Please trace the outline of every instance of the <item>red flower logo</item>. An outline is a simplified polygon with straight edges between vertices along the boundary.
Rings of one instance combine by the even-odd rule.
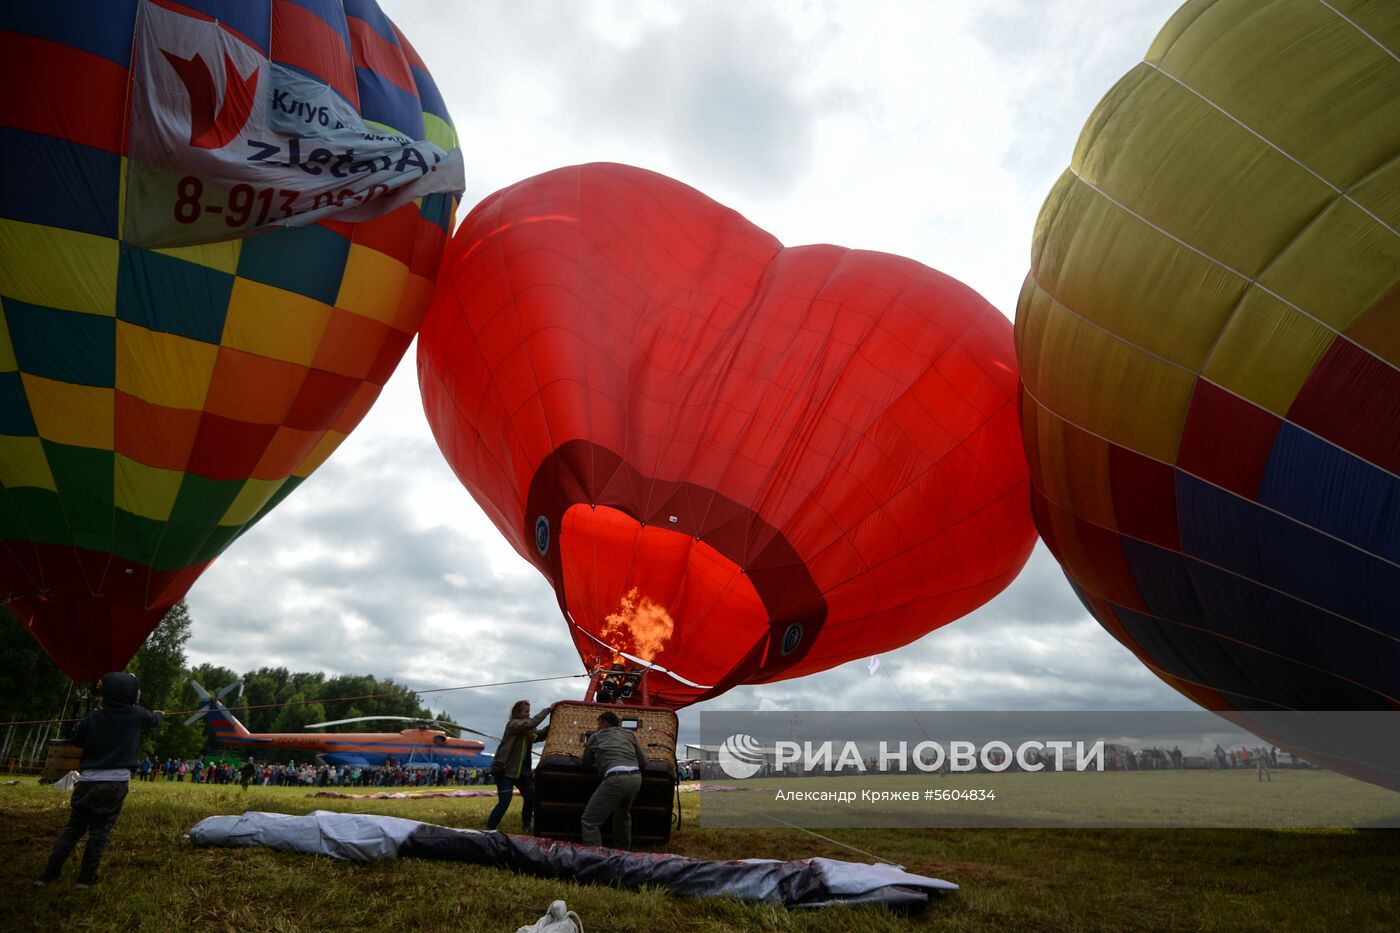
[[[246,79],[241,76],[229,55],[224,55],[225,91],[222,107],[218,107],[217,92],[210,69],[199,54],[190,59],[184,59],[166,50],[161,51],[186,87],[190,103],[191,146],[207,149],[221,149],[239,134],[251,114],[259,72],[256,67]]]

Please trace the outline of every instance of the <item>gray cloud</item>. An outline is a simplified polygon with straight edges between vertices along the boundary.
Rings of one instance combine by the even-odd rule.
[[[689,5],[678,22],[652,25],[638,41],[623,49],[596,47],[580,50],[594,59],[566,87],[560,112],[582,138],[602,134],[662,140],[679,166],[697,175],[720,179],[747,195],[761,200],[788,192],[814,163],[813,124],[820,112],[850,103],[848,90],[821,87],[811,69],[819,61],[822,36],[800,41],[788,27],[763,12],[745,6]]]
[[[1008,153],[1007,164],[1028,182],[1028,190],[1042,197],[1069,162],[1077,135],[1100,98],[1128,71],[1141,61],[1155,36],[1179,5],[1179,0],[1117,0],[1109,5],[1098,0],[1079,0],[1049,5],[1037,0],[1003,0],[999,3],[979,5],[968,30],[1002,62],[1015,116],[1016,138]]]
[[[857,105],[854,92],[827,79],[819,63],[831,31],[800,35],[778,14],[791,11],[746,4],[690,4],[658,5],[526,2],[473,8],[468,30],[413,39],[441,84],[471,89],[450,101],[473,166],[473,152],[510,141],[470,138],[473,126],[488,123],[524,139],[566,130],[570,145],[597,157],[646,164],[659,156],[694,183],[719,184],[760,201],[776,199],[793,188],[814,164],[814,123],[825,113]],[[470,174],[465,203],[471,205],[506,180]],[[545,164],[529,166],[518,179],[550,165],[550,154],[539,153]]]

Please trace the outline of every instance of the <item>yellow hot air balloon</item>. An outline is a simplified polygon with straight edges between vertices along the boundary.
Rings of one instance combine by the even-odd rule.
[[[1038,529],[1100,623],[1167,682],[1203,705],[1218,710],[1396,710],[1400,705],[1400,157],[1400,5],[1359,0],[1199,0],[1185,4],[1164,27],[1142,63],[1121,79],[1089,117],[1071,162],[1042,207],[1016,320],[1023,421]]]

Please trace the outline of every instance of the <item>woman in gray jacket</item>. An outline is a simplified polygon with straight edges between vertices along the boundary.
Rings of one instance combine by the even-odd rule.
[[[539,724],[551,713],[549,707],[531,718],[531,703],[527,700],[520,700],[513,705],[491,768],[498,792],[498,802],[489,816],[486,827],[489,832],[495,830],[508,810],[515,786],[520,789],[523,804],[522,817],[522,833],[532,834],[535,802],[532,762],[530,751],[533,744],[545,739],[548,729],[538,729]]]

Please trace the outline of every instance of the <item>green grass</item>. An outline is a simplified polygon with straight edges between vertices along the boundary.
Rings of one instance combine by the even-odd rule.
[[[708,795],[701,804],[701,822],[715,826],[763,825],[771,815],[795,825],[860,827],[880,824],[930,827],[1149,828],[1153,827],[1232,828],[1400,827],[1400,793],[1323,770],[1274,770],[1270,781],[1260,782],[1253,770],[1227,770],[1120,772],[838,776],[815,779],[770,778],[715,782],[739,787],[745,792]],[[904,802],[819,802],[778,800],[777,791],[924,792],[980,791],[995,794],[995,799]]]
[[[482,828],[491,799],[347,800],[309,798],[305,789],[229,789],[185,784],[134,784],[104,863],[99,887],[75,892],[76,852],[60,882],[41,889],[31,887],[68,812],[67,794],[25,780],[0,791],[0,930],[314,931],[389,930],[511,931],[538,918],[549,901],[561,897],[583,916],[588,931],[699,931],[1112,930],[1395,930],[1400,912],[1400,833],[1386,830],[833,830],[822,834],[964,887],[908,917],[878,907],[796,911],[724,900],[680,901],[655,890],[628,891],[536,879],[461,864],[407,860],[364,865],[265,850],[193,848],[181,836],[202,817],[258,809],[299,814],[318,809],[383,813],[461,827]],[[697,825],[697,795],[684,796],[685,823],[669,850],[701,858],[858,856],[834,844],[797,830],[714,830]],[[518,803],[502,828],[518,829]]]

